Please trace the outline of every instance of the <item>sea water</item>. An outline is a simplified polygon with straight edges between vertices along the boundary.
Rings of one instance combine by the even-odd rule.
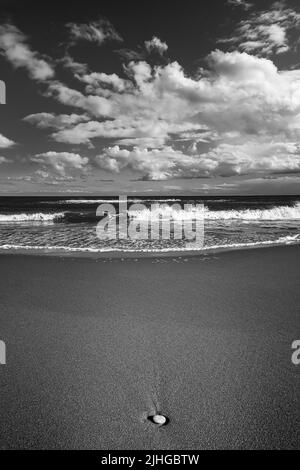
[[[189,240],[172,238],[172,232],[169,240],[152,240],[149,233],[149,238],[141,240],[131,239],[113,239],[101,240],[97,237],[96,228],[100,219],[96,214],[97,207],[103,203],[112,203],[116,209],[116,223],[118,223],[118,197],[76,197],[71,198],[61,197],[0,197],[0,250],[17,250],[83,252],[106,252],[110,251],[145,252],[155,252],[196,250],[200,248]],[[204,204],[204,245],[200,249],[208,250],[218,248],[243,248],[277,244],[282,245],[300,243],[300,197],[293,196],[269,197],[181,197],[128,198],[128,207],[134,203],[144,204],[145,208],[137,212],[136,217],[141,220],[147,219],[152,204],[163,204],[167,215],[173,212],[172,205],[199,204]]]

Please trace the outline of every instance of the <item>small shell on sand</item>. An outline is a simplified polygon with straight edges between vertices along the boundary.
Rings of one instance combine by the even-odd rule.
[[[161,426],[166,424],[167,420],[165,416],[161,415],[154,415],[153,417],[153,421],[154,423],[159,425]]]

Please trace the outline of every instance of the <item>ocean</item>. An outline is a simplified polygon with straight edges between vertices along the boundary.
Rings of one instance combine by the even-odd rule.
[[[96,227],[101,218],[96,215],[97,207],[103,203],[112,203],[116,210],[116,224],[118,224],[118,197],[59,197],[0,197],[0,250],[10,251],[25,250],[36,252],[89,252],[93,253],[110,252],[154,252],[161,253],[169,251],[204,250],[236,248],[244,248],[262,245],[280,245],[300,243],[300,196],[240,197],[156,197],[152,198],[140,197],[128,198],[128,206],[138,203],[146,205],[146,209],[138,212],[138,218],[142,220],[147,218],[152,204],[164,205],[162,212],[168,214],[173,211],[176,219],[176,209],[172,210],[172,205],[204,204],[204,246],[185,239],[176,239],[171,235],[170,239],[164,240],[141,239],[137,240],[127,239],[112,239],[102,240],[97,237]]]

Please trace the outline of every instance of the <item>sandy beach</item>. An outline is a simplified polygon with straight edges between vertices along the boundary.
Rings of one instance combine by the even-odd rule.
[[[300,246],[290,246],[177,258],[95,259],[10,255],[1,255],[0,316],[0,339],[6,342],[8,364],[0,366],[0,449],[231,449],[294,449],[300,447],[299,389],[300,368],[291,363],[291,343],[300,337],[299,305]],[[158,428],[147,420],[147,415],[162,411],[171,420],[166,427]]]

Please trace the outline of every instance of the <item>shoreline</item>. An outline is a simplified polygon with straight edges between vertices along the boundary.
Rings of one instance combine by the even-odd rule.
[[[239,246],[217,246],[199,249],[191,249],[147,250],[134,251],[128,250],[122,250],[92,251],[81,249],[61,250],[55,247],[54,249],[41,247],[42,248],[0,248],[0,256],[4,255],[11,256],[24,256],[50,257],[67,258],[84,258],[103,259],[111,258],[116,259],[123,258],[127,259],[136,258],[164,258],[175,257],[173,258],[190,257],[207,256],[220,253],[227,252],[246,251],[267,248],[287,247],[294,246],[300,246],[300,241],[287,243],[277,242],[271,242],[260,242],[248,244],[242,244]]]

